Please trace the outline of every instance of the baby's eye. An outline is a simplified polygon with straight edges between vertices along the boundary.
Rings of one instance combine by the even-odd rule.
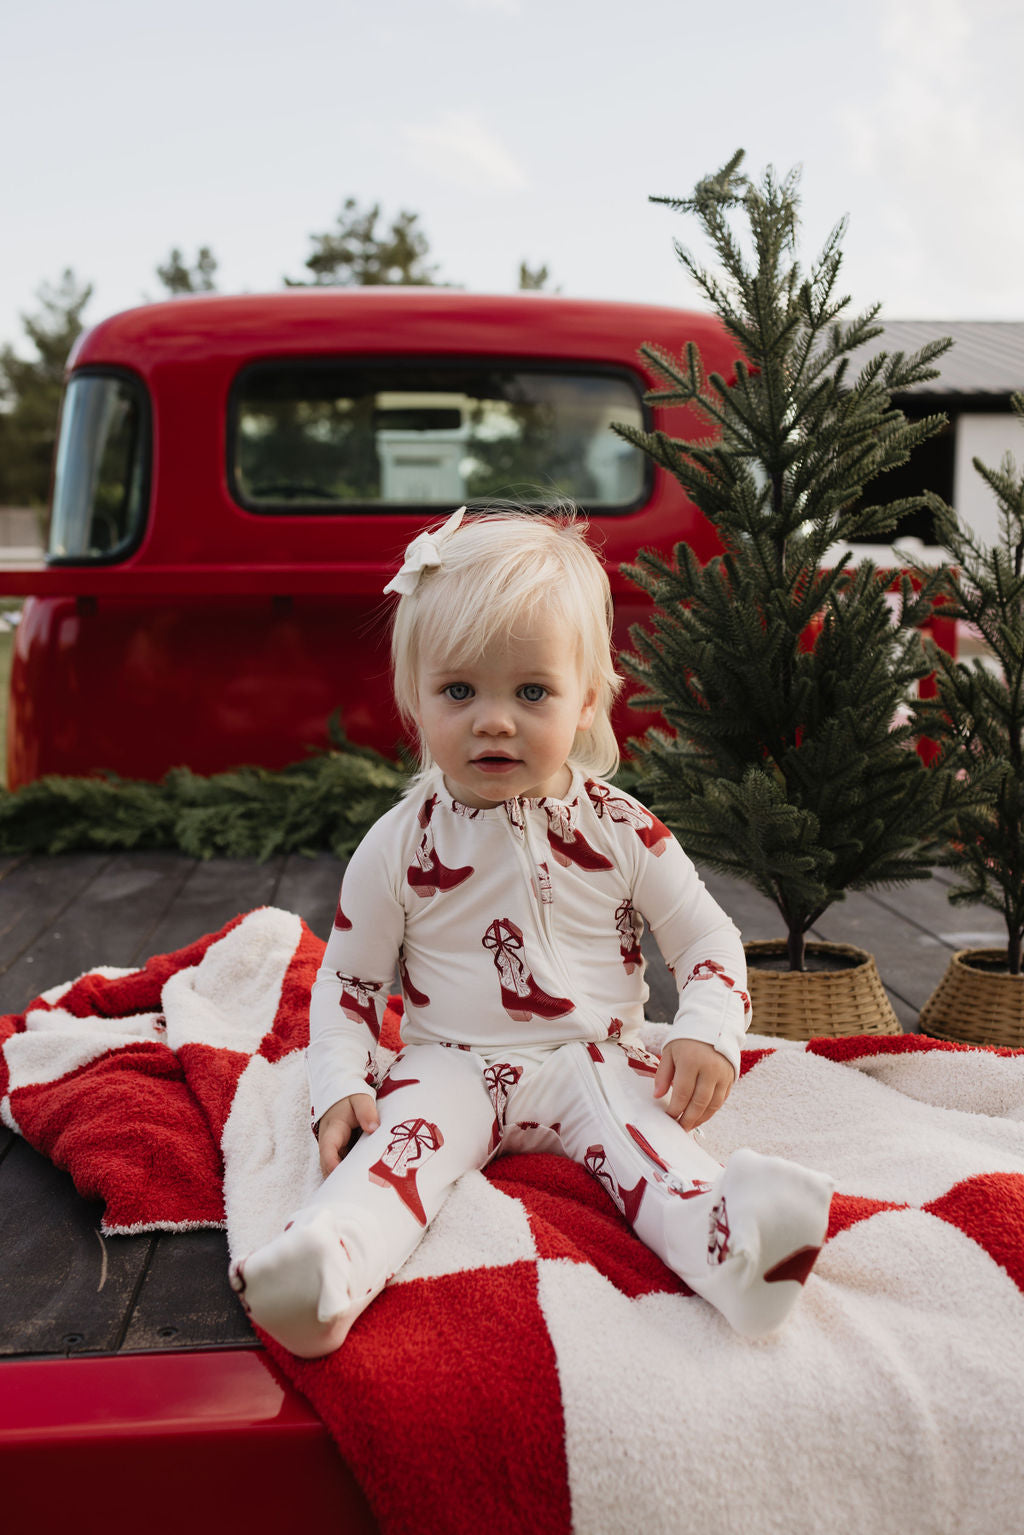
[[[472,688],[466,683],[457,682],[448,685],[442,690],[445,696],[449,697],[453,702],[461,702],[465,701],[472,696]]]
[[[521,695],[525,701],[532,703],[540,703],[547,695],[548,690],[540,684],[526,684],[521,689]]]

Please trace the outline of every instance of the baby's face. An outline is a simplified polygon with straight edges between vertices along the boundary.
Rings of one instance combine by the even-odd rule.
[[[514,797],[563,797],[572,777],[566,762],[577,730],[593,723],[597,690],[584,684],[578,663],[576,638],[564,620],[553,614],[540,614],[518,633],[470,663],[453,664],[445,655],[427,653],[418,671],[418,725],[454,799],[473,807],[487,808]]]

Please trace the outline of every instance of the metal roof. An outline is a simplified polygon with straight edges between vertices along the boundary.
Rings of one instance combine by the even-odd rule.
[[[942,371],[938,377],[907,392],[949,395],[1005,395],[1024,388],[1024,321],[880,320],[885,332],[862,349],[865,358],[880,351],[913,353],[933,339],[950,336],[955,344],[935,365]]]

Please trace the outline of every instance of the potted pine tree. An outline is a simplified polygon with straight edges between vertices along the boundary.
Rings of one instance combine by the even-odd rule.
[[[965,949],[953,955],[942,980],[920,1015],[921,1030],[941,1038],[1019,1048],[1024,1046],[1024,740],[1024,473],[1009,453],[997,470],[975,458],[972,463],[997,497],[1000,529],[995,543],[986,546],[936,498],[931,498],[939,535],[953,554],[948,612],[974,629],[986,646],[983,655],[960,662],[940,651],[935,654],[937,689],[935,729],[946,763],[984,791],[961,815],[945,862],[959,877],[949,896],[953,904],[981,903],[1003,916],[1008,940],[1004,949]],[[1024,393],[1011,397],[1017,419],[1024,424]]]
[[[798,172],[780,180],[770,168],[757,183],[740,172],[741,151],[685,199],[654,199],[697,219],[715,257],[708,268],[678,243],[677,254],[736,342],[735,376],[706,375],[694,344],[678,359],[651,345],[640,350],[665,385],[647,396],[652,404],[694,406],[707,425],[707,436],[692,439],[616,427],[674,476],[713,525],[723,551],[702,566],[682,542],[670,557],[643,548],[625,572],[653,599],[653,617],[631,631],[635,652],[621,660],[640,685],[636,706],[660,711],[666,726],[632,743],[649,803],[676,830],[690,853],[713,869],[748,880],[777,906],[785,936],[775,943],[747,945],[756,1030],[793,1036],[900,1030],[870,955],[852,946],[810,943],[807,930],[848,891],[915,880],[930,872],[960,792],[951,772],[927,769],[914,747],[919,728],[917,681],[929,671],[920,632],[943,582],[939,571],[907,576],[852,557],[850,538],[883,539],[921,498],[876,503],[865,489],[942,426],[941,415],[910,423],[890,396],[937,374],[933,364],[950,343],[939,338],[913,356],[878,354],[853,366],[850,356],[880,334],[877,304],[849,321],[840,318],[850,301],[836,293],[844,223],[838,224],[806,276],[797,262]]]

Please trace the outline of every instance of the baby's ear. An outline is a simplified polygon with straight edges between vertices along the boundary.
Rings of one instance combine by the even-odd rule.
[[[599,689],[596,685],[592,685],[585,691],[579,719],[577,729],[587,729],[592,725],[596,713],[599,695]]]

